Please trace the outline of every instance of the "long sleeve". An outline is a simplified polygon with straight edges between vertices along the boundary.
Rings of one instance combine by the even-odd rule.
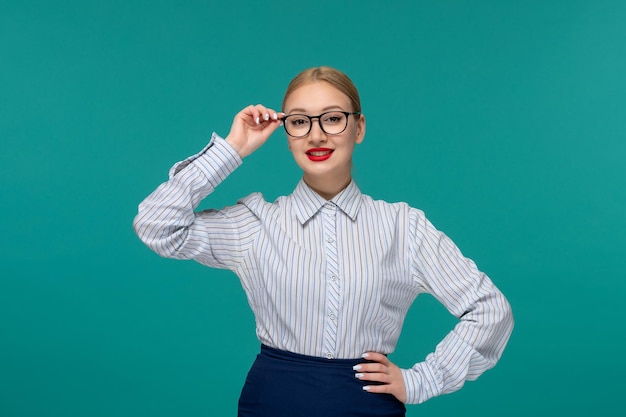
[[[244,206],[234,206],[224,210],[208,210],[198,213],[194,211],[202,200],[208,195],[231,173],[241,164],[241,157],[222,139],[214,133],[210,142],[201,152],[174,165],[170,171],[168,181],[162,184],[140,204],[133,225],[138,236],[145,244],[161,256],[179,259],[194,259],[206,265],[221,268],[230,268],[235,261],[234,256],[239,253],[240,238],[241,229],[233,218],[237,218],[237,212],[242,210]]]
[[[477,379],[482,373],[494,366],[499,359],[512,332],[513,322],[511,307],[507,300],[486,275],[477,269],[473,261],[464,257],[452,241],[442,233],[438,231],[422,216],[415,216],[413,226],[415,234],[411,257],[413,261],[412,269],[415,278],[425,290],[438,299],[460,321],[453,330],[436,346],[435,351],[428,355],[424,361],[416,364],[411,368],[403,371],[407,387],[408,403],[421,403],[435,396],[453,392],[461,388],[465,381]]]

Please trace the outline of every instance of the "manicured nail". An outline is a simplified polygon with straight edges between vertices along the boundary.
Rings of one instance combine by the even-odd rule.
[[[369,357],[369,353],[365,353],[361,355],[362,358],[366,358]]]
[[[264,117],[264,118],[267,122],[270,118],[269,113],[266,113]]]
[[[368,391],[372,388],[369,386],[363,386],[363,390]]]
[[[362,373],[356,373],[355,376],[357,378],[361,378],[365,375]]]
[[[258,125],[260,123],[260,119],[258,115],[256,119],[256,124]]]
[[[356,371],[361,370],[362,366],[360,365],[354,365],[352,369]]]
[[[273,115],[273,119],[276,120],[278,120],[278,116],[277,113],[274,113]]]

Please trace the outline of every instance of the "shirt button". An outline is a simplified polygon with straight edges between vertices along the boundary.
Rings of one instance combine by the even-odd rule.
[[[331,320],[335,320],[336,318],[336,316],[335,315],[331,313],[329,316]]]
[[[327,353],[326,356],[327,359],[332,359],[333,357],[334,356],[330,353]]]
[[[336,275],[333,275],[332,274],[331,279],[333,282],[337,281],[338,277]]]

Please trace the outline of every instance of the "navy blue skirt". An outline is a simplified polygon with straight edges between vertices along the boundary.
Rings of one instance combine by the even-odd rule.
[[[328,359],[297,354],[276,349],[263,345],[248,375],[240,397],[238,417],[405,417],[405,405],[390,394],[378,394],[365,392],[362,387],[373,383],[358,380],[355,376],[354,365],[365,362],[365,359]]]

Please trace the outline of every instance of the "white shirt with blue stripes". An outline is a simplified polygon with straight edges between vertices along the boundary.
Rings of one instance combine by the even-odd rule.
[[[431,293],[460,321],[424,360],[403,371],[409,403],[420,403],[432,397],[457,390],[468,380],[473,380],[497,363],[512,331],[513,321],[509,303],[486,275],[477,269],[473,261],[464,257],[448,237],[434,228],[421,211],[405,204],[377,201],[362,193],[354,182],[328,202],[301,181],[292,194],[269,203],[257,192],[221,210],[195,211],[201,201],[242,163],[241,158],[222,138],[214,134],[212,140],[201,152],[173,166],[168,181],[162,184],[140,204],[133,226],[141,240],[161,256],[180,259],[192,259],[207,266],[232,270],[240,279],[256,319],[258,339],[268,346],[301,354],[329,358],[357,358],[367,350],[389,354],[395,349],[407,311],[419,293]]]

